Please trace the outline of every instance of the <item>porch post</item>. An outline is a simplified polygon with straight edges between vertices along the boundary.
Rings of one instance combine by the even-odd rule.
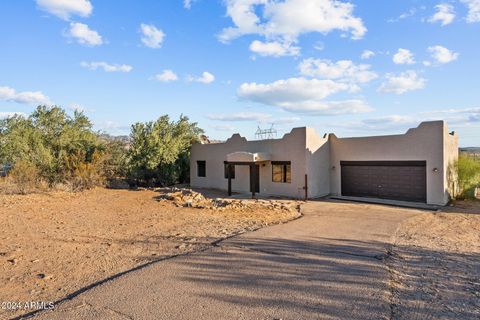
[[[228,196],[231,196],[232,194],[231,176],[231,167],[232,165],[228,163],[227,165],[227,169],[228,185]]]
[[[250,177],[250,185],[252,189],[252,199],[255,199],[256,180],[256,167],[255,163],[251,164],[250,165],[251,171],[252,173]]]

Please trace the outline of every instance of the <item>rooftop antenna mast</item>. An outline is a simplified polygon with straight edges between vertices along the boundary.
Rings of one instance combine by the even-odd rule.
[[[274,127],[274,124],[272,123],[270,128],[268,129],[261,129],[259,125],[255,133],[255,138],[258,140],[273,139],[277,137],[277,131]]]

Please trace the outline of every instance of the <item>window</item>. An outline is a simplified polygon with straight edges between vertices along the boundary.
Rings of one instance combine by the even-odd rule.
[[[289,161],[272,161],[272,180],[273,182],[284,183],[291,183],[291,162]]]
[[[235,179],[235,165],[231,165],[230,170],[230,175],[231,179]],[[227,164],[225,164],[224,167],[224,175],[225,179],[228,179],[228,169],[229,165]]]
[[[197,176],[200,177],[206,177],[206,161],[197,161]]]

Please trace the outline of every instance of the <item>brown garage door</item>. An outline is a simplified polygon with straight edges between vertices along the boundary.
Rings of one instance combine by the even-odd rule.
[[[422,202],[426,202],[426,161],[341,161],[341,181],[342,195],[347,196],[370,197],[408,201]]]

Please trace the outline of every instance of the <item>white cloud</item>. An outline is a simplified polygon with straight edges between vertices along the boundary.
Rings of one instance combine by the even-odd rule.
[[[351,100],[331,101],[305,101],[298,103],[286,103],[282,106],[281,106],[284,110],[296,113],[321,116],[324,115],[334,115],[353,114],[369,112],[374,110],[365,101],[358,99],[349,99]]]
[[[35,0],[39,8],[64,20],[69,20],[72,15],[77,15],[83,17],[87,17],[91,15],[93,8],[92,4],[87,0]]]
[[[132,66],[124,64],[118,65],[120,64],[109,64],[105,62],[81,62],[81,66],[92,70],[102,69],[106,72],[123,72],[127,73],[131,71],[133,68]]]
[[[153,48],[161,48],[163,42],[165,37],[165,33],[162,30],[158,29],[153,25],[143,24],[142,22],[141,27],[141,31],[143,35],[141,38],[142,43],[148,47]]]
[[[424,66],[428,67],[432,65],[433,64],[429,61],[426,60],[422,62]]]
[[[326,48],[325,47],[324,43],[323,43],[319,41],[317,41],[314,46],[313,46],[315,50],[322,51]]]
[[[351,122],[344,125],[344,127],[352,130],[369,131],[375,130],[384,131],[399,130],[417,127],[420,122],[425,121],[430,121],[443,120],[447,122],[450,127],[462,127],[477,123],[480,121],[480,108],[464,108],[462,109],[455,109],[435,110],[410,114],[411,115],[400,115],[396,114],[378,117],[364,119],[360,121]]]
[[[390,93],[394,93],[398,95],[411,91],[418,90],[424,88],[426,81],[425,79],[418,76],[416,72],[412,70],[408,70],[408,71],[400,73],[399,75],[389,74],[386,75],[386,82],[382,83],[378,90],[379,92]]]
[[[434,46],[432,46],[428,48],[428,50],[431,54],[432,58],[436,60],[437,63],[443,64],[448,63],[454,61],[458,59],[459,53],[454,52],[442,46],[438,45]]]
[[[197,82],[205,84],[209,84],[213,82],[215,80],[215,76],[209,72],[206,71],[202,73],[203,74],[199,77],[194,77],[190,75],[189,76],[188,75],[186,80],[189,82]]]
[[[276,57],[285,56],[297,56],[300,52],[300,48],[289,43],[275,41],[269,42],[263,42],[258,40],[254,40],[250,45],[249,49],[253,52],[258,54],[262,56],[272,56]]]
[[[396,64],[414,64],[415,62],[413,53],[412,53],[407,49],[400,48],[397,52],[393,57],[393,62]]]
[[[83,45],[92,46],[97,46],[103,44],[103,40],[101,36],[94,30],[90,29],[88,25],[81,23],[74,22],[70,23],[70,26],[67,36],[75,38],[78,43]]]
[[[364,50],[361,55],[361,59],[363,60],[367,60],[375,56],[375,52],[374,52],[370,50]]]
[[[350,32],[353,39],[358,39],[363,37],[367,30],[361,19],[353,15],[354,5],[337,0],[292,0],[278,1],[256,0],[226,0],[227,14],[235,26],[223,29],[219,36],[220,41],[227,42],[244,35],[253,34],[261,35],[269,41],[280,41],[290,43],[295,43],[299,35],[312,32],[317,32],[325,34],[335,30]],[[264,7],[260,16],[256,13],[260,14],[260,7]]]
[[[371,65],[362,64],[356,65],[350,60],[341,60],[334,62],[324,59],[316,59],[310,58],[302,61],[299,66],[300,72],[302,75],[312,77],[328,79],[334,79],[352,84],[352,86],[369,82],[379,76],[376,73],[370,70]]]
[[[233,126],[229,124],[221,124],[217,125],[211,125],[210,127],[217,131],[223,131],[230,132],[235,130],[236,128]]]
[[[401,20],[403,20],[409,18],[413,16],[417,13],[417,9],[416,8],[412,8],[407,12],[403,13],[396,18],[392,18],[386,21],[390,23],[398,22]]]
[[[452,23],[455,18],[455,14],[454,7],[451,5],[447,3],[442,3],[435,6],[436,12],[433,16],[428,19],[428,22],[432,23],[439,22],[440,22],[442,26],[448,25],[448,24]]]
[[[273,106],[279,107],[287,111],[317,115],[341,114],[365,112],[372,110],[366,103],[360,100],[332,101],[323,101],[324,98],[336,93],[349,90],[350,86],[347,84],[330,80],[326,80],[299,78],[290,78],[285,80],[279,80],[268,84],[244,83],[237,89],[237,95],[241,99]]]
[[[419,122],[418,118],[412,116],[404,115],[389,115],[385,116],[372,118],[361,120],[361,126],[370,130],[389,129],[395,129],[415,127],[417,126]]]
[[[0,119],[5,119],[15,117],[13,116],[27,117],[27,115],[23,112],[0,112]]]
[[[424,112],[420,113],[419,116],[424,119],[430,120],[443,119],[447,121],[451,124],[458,125],[467,125],[471,123],[475,123],[480,122],[480,107],[476,108],[457,108],[440,110],[436,110]]]
[[[285,80],[279,80],[272,83],[265,84],[249,83],[243,83],[239,88],[237,92],[240,98],[258,102],[269,105],[279,105],[286,101],[291,102],[299,102],[309,100],[320,100],[335,93],[348,90],[349,86],[346,84],[337,82],[330,80],[325,80],[298,78],[290,78]]]
[[[272,117],[270,114],[254,112],[237,112],[239,113],[219,114],[211,114],[206,117],[211,120],[224,121],[252,121],[263,122],[268,120]]]
[[[192,5],[199,0],[183,0],[183,5],[185,9],[191,9]]]
[[[71,104],[67,105],[67,109],[74,111],[81,112],[94,111],[93,109],[83,106],[77,103],[69,103]]]
[[[461,2],[468,6],[468,14],[466,19],[468,23],[473,23],[480,22],[480,0],[461,0]]]
[[[271,115],[266,113],[254,112],[237,112],[239,113],[227,114],[211,114],[207,116],[208,119],[213,120],[227,122],[249,122],[247,121],[260,123],[283,124],[291,124],[296,122],[301,119],[297,117],[283,117],[275,118]]]
[[[0,100],[2,100],[25,104],[48,105],[52,104],[51,100],[45,95],[39,91],[31,92],[33,91],[16,92],[16,90],[12,88],[4,86],[5,87],[0,87]]]
[[[298,122],[301,119],[298,117],[279,117],[281,118],[276,118],[269,122],[271,123],[280,125],[281,124],[290,124]]]
[[[163,82],[169,82],[176,81],[178,80],[178,76],[171,70],[167,69],[162,71],[162,73],[154,75],[155,80],[157,80]]]

